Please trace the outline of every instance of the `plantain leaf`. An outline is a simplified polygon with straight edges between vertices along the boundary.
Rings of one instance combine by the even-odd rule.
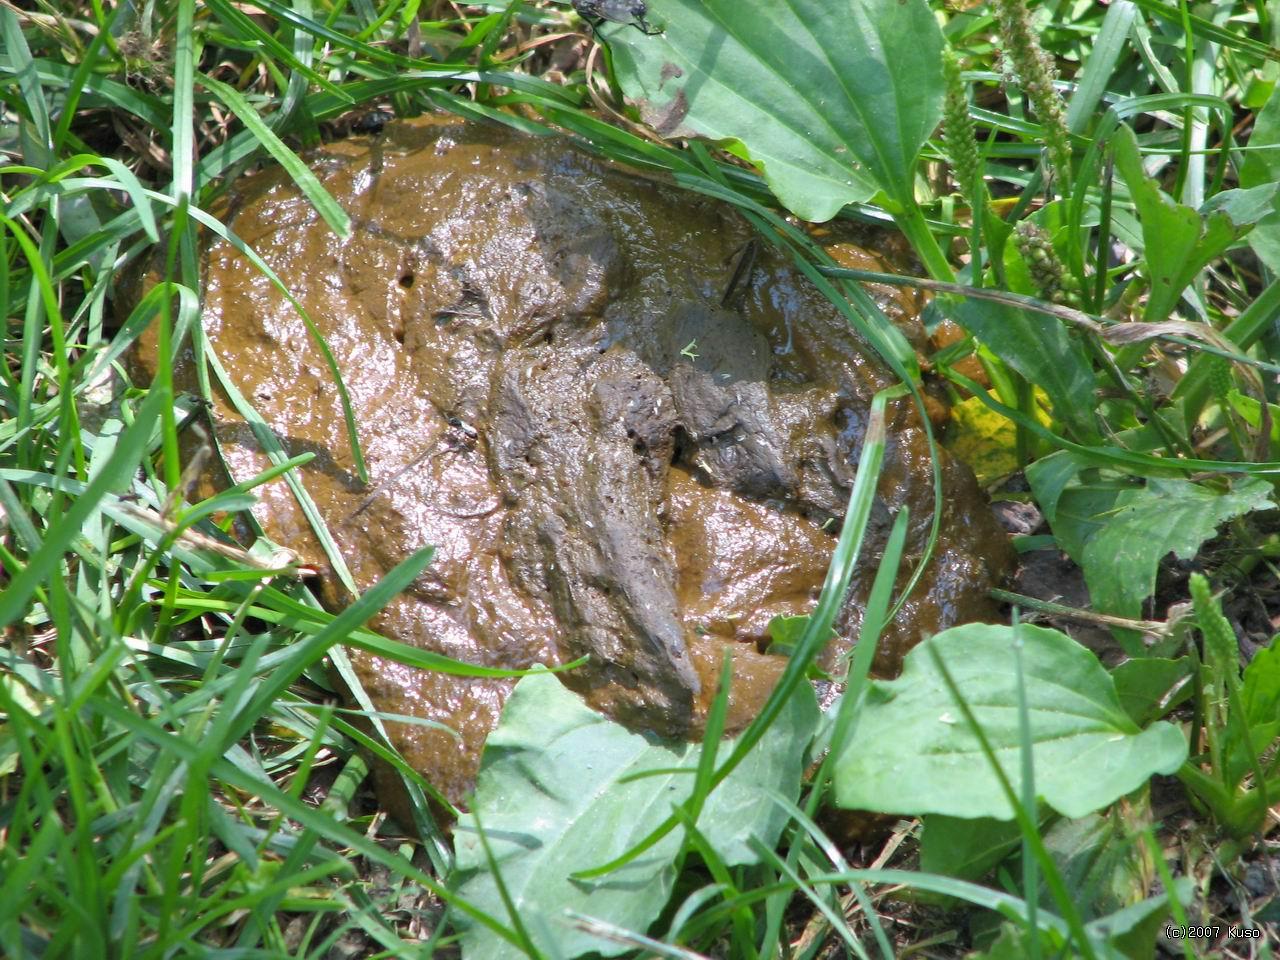
[[[951,312],[958,323],[981,341],[1028,381],[1044,391],[1048,397],[1055,417],[1068,426],[1074,437],[1084,443],[1099,443],[1100,439],[1095,417],[1094,379],[1091,364],[1083,346],[1069,335],[1062,322],[1054,317],[998,303],[972,299],[961,302]]]
[[[1114,138],[1116,167],[1128,186],[1141,222],[1143,251],[1147,264],[1151,292],[1142,318],[1147,322],[1161,322],[1169,317],[1183,292],[1205,266],[1251,229],[1255,221],[1266,214],[1276,184],[1260,184],[1249,190],[1234,190],[1215,198],[1200,212],[1172,201],[1143,170],[1136,137],[1130,128],[1122,125]]]
[[[1151,823],[1150,802],[1140,799],[1136,802],[1119,806],[1108,816],[1091,814],[1081,818],[1057,820],[1043,831],[1044,844],[1086,919],[1093,920],[1141,901],[1151,885],[1149,854],[1147,848],[1135,839]],[[1042,890],[1041,896],[1048,900],[1048,888]]]
[[[1192,688],[1188,681],[1196,670],[1190,658],[1168,659],[1151,656],[1124,661],[1111,671],[1121,701],[1126,711],[1137,723],[1142,724],[1165,714],[1174,706],[1191,695]]]
[[[648,123],[665,136],[697,135],[724,142],[761,168],[767,182],[784,205],[805,220],[826,221],[847,203],[866,201],[882,190],[898,209],[911,205],[917,154],[940,121],[943,90],[941,30],[924,0],[853,0],[835,5],[825,0],[649,0],[649,21],[663,32],[650,36],[625,23],[600,28],[610,43],[619,80]]]
[[[1022,790],[1017,675],[1014,668],[1014,630],[1008,626],[974,623],[943,631],[909,652],[900,679],[873,682],[854,737],[839,749],[834,789],[838,806],[903,814],[939,813],[954,817],[1011,819],[1013,808],[929,654],[929,645],[940,656],[980,725],[1016,795]],[[1018,630],[1024,645],[1022,661],[1037,798],[1068,817],[1080,817],[1104,807],[1145,783],[1151,775],[1174,773],[1187,757],[1187,740],[1176,726],[1160,721],[1141,731],[1125,712],[1112,681],[1093,653],[1058,631],[1024,624]]]
[[[548,955],[570,957],[591,951],[608,956],[629,948],[574,927],[565,912],[574,910],[622,927],[643,932],[657,916],[671,894],[681,842],[680,832],[670,832],[642,855],[597,880],[575,881],[570,876],[618,856],[652,831],[691,793],[700,753],[699,744],[664,742],[632,732],[590,709],[548,673],[535,673],[520,680],[506,703],[499,726],[487,741],[471,814],[462,817],[455,831],[456,867],[454,887],[460,895],[495,918],[506,918],[506,906],[479,839],[481,827],[513,906],[522,918],[536,918],[529,931],[536,946]],[[819,710],[807,686],[790,698],[778,719],[739,767],[706,799],[697,828],[729,865],[758,862],[751,839],[772,850],[786,822],[785,812],[769,798],[768,789],[793,799],[798,795],[806,748],[817,724]],[[487,928],[460,917],[464,958],[500,958],[525,956]],[[732,751],[733,740],[721,744],[722,755]]]
[[[1260,402],[1252,397],[1242,394],[1237,389],[1233,389],[1228,392],[1226,399],[1233,409],[1253,428],[1260,429],[1262,422],[1262,414]],[[1280,443],[1280,404],[1267,403],[1270,422],[1269,435],[1272,443]]]
[[[1272,485],[1259,478],[1241,478],[1230,490],[1216,490],[1182,479],[1152,477],[1141,487],[1128,487],[1120,491],[1104,515],[1096,515],[1085,522],[1098,523],[1097,529],[1086,537],[1078,562],[1083,566],[1093,605],[1101,611],[1127,617],[1140,617],[1142,602],[1154,592],[1158,562],[1170,552],[1183,559],[1193,558],[1203,543],[1213,537],[1219,524],[1257,509],[1271,508]]]
[[[1242,698],[1247,721],[1252,728],[1270,724],[1273,728],[1280,728],[1280,638],[1273,638],[1268,646],[1257,652],[1243,672]]]
[[[1272,485],[1257,477],[1235,477],[1230,488],[1216,488],[1178,478],[1150,477],[1142,484],[1133,477],[1106,472],[1082,481],[1076,477],[1083,465],[1079,460],[1061,452],[1031,465],[1026,472],[1037,502],[1041,504],[1060,547],[1083,568],[1093,607],[1101,612],[1132,618],[1140,617],[1143,603],[1154,591],[1158,563],[1170,552],[1183,559],[1191,559],[1222,523],[1255,510],[1271,508]],[[1131,656],[1145,655],[1136,632],[1118,629],[1114,631]]]
[[[1270,645],[1257,652],[1244,670],[1241,691],[1241,705],[1244,716],[1232,717],[1233,723],[1229,725],[1224,751],[1226,755],[1224,781],[1229,784],[1238,784],[1253,767],[1253,758],[1262,756],[1272,745],[1280,734],[1280,643],[1273,639]]]
[[[920,868],[923,872],[941,874],[966,880],[977,881],[1018,848],[1022,838],[1016,822],[991,818],[960,818],[930,813],[924,817],[921,841]]]
[[[986,485],[1016,471],[1019,466],[1015,452],[1016,431],[1013,423],[985,406],[974,396],[952,405],[948,448],[953,455],[967,465],[981,484]]]
[[[1243,188],[1280,183],[1280,87],[1276,88],[1256,117],[1239,177]],[[1249,243],[1259,258],[1274,273],[1280,272],[1280,197],[1273,196],[1271,210],[1258,224],[1249,237]]]

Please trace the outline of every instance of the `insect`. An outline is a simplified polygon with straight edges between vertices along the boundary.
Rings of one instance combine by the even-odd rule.
[[[446,434],[446,442],[455,450],[464,449],[470,451],[474,448],[479,437],[479,433],[474,426],[456,416],[450,416],[447,420],[448,425],[451,429]]]
[[[380,133],[383,127],[395,118],[394,114],[381,109],[375,109],[357,118],[351,125],[351,132],[359,134],[375,134]]]
[[[652,26],[646,19],[647,6],[644,0],[572,0],[572,4],[576,12],[596,31],[601,24],[608,22],[630,24],[646,35],[658,35],[663,31]]]

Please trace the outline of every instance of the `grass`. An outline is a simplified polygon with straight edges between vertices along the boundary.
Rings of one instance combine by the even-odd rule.
[[[227,235],[210,211],[239,176],[264,163],[282,164],[335,232],[350,226],[298,155],[384,108],[405,116],[439,108],[545,135],[549,124],[596,152],[733,203],[797,261],[910,384],[916,359],[899,347],[852,275],[824,262],[749,167],[696,142],[683,150],[647,138],[624,102],[610,56],[585,59],[590,34],[562,3],[464,5],[399,0],[112,3],[51,0],[24,11],[0,6],[1,287],[6,328],[0,389],[0,944],[5,956],[454,956],[460,915],[533,954],[532,917],[477,909],[448,884],[454,851],[431,811],[435,790],[388,747],[372,704],[343,705],[329,671],[349,678],[343,644],[434,670],[478,672],[379,637],[360,626],[431,560],[420,552],[337,616],[322,610],[292,556],[261,540],[246,550],[230,535],[259,485],[282,474],[309,503],[279,446],[269,473],[200,501],[180,450],[217,450],[189,427],[199,401],[175,392],[172,362],[184,343],[203,356],[201,391],[229,387],[200,329],[198,251],[202,233]],[[1024,85],[1001,86],[994,15],[986,4],[946,10],[944,36],[964,64],[947,138],[925,143],[917,176],[897,184],[897,207],[851,202],[843,215],[883,224],[896,215],[967,338],[933,360],[955,402],[977,401],[1015,425],[1011,447],[1042,509],[1103,491],[1113,513],[1140,508],[1172,471],[1195,482],[1191,497],[1239,493],[1242,475],[1275,482],[1270,418],[1280,354],[1274,327],[1280,285],[1241,235],[1187,237],[1182,260],[1169,254],[1180,229],[1116,144],[1134,130],[1133,158],[1175,199],[1193,210],[1235,188],[1273,181],[1278,22],[1268,5],[1204,5],[1137,3],[1037,5],[1032,30],[1064,77],[1062,131],[1011,53]],[[686,831],[678,898],[650,931],[606,930],[635,955],[833,956],[954,955],[998,935],[1011,956],[1094,955],[1111,948],[1085,898],[1092,881],[1035,800],[1028,710],[1023,702],[1021,792],[1005,782],[1023,852],[987,881],[924,871],[914,825],[860,861],[821,831],[837,750],[809,778],[783,839],[753,867],[727,866],[696,831],[698,808],[731,765],[700,764],[694,796],[663,828]],[[1191,892],[1153,907],[1139,895],[1111,922],[1207,922],[1256,930],[1270,939],[1182,941],[1183,955],[1262,956],[1277,948],[1275,893],[1259,920],[1241,879],[1275,855],[1274,742],[1231,750],[1267,721],[1249,713],[1235,655],[1222,655],[1223,615],[1261,592],[1266,615],[1276,615],[1274,514],[1245,508],[1215,520],[1191,552],[1217,592],[1197,586],[1197,626],[1219,645],[1203,659],[1168,607],[1191,591],[1176,574],[1158,600],[1124,594],[1105,615],[1165,620],[1205,694],[1186,702],[1191,755],[1180,775],[1197,799],[1158,806],[1142,791],[1104,814],[1124,837],[1122,866]],[[409,788],[415,823],[391,827],[366,784],[370,754],[395,769]],[[1086,546],[1100,531],[1052,524],[1097,585],[1149,571],[1109,566]],[[854,736],[872,644],[862,643],[829,742]],[[1045,318],[1070,318],[1077,329],[1056,333],[1082,372],[1083,389],[1044,364]],[[154,381],[135,385],[121,359],[148,327],[159,347]],[[157,264],[161,282],[125,316],[115,282],[144,263]],[[890,576],[876,589],[862,639],[893,614]],[[796,687],[825,626],[815,617],[787,678]],[[1025,218],[1050,238],[1039,250],[1009,229]],[[1137,320],[1159,325],[1156,340],[1122,340]],[[838,563],[823,599],[829,615],[841,596]],[[1031,386],[1047,386],[1051,411],[1043,423]],[[960,371],[968,354],[982,360],[985,383]],[[314,332],[341,393],[341,364]],[[974,312],[980,287],[1005,313]],[[612,44],[638,41],[623,27],[603,27]],[[1144,535],[1163,543],[1176,534],[1152,521]],[[348,441],[360,466],[359,437],[348,408]],[[343,560],[312,513],[339,576]],[[550,54],[579,50],[566,74]],[[943,906],[969,902],[963,923]]]

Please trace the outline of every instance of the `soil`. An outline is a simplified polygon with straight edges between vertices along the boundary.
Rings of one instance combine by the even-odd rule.
[[[666,736],[696,735],[726,650],[733,653],[732,726],[742,727],[767,694],[785,661],[766,652],[771,617],[807,613],[819,593],[855,472],[872,395],[894,382],[833,307],[729,208],[599,162],[559,138],[534,138],[458,119],[389,123],[379,135],[331,144],[311,156],[312,169],[353,220],[350,238],[336,237],[282,172],[269,172],[238,184],[226,220],[290,286],[337,356],[354,406],[372,483],[357,480],[334,384],[297,309],[231,246],[215,243],[206,252],[204,322],[214,352],[290,454],[315,453],[301,474],[359,587],[366,589],[415,548],[436,547],[427,571],[369,625],[387,636],[469,662],[516,669],[589,655],[589,664],[561,677],[591,703],[622,722]],[[511,682],[420,671],[352,650],[352,660],[377,709],[443,723],[459,735],[420,725],[390,724],[391,737],[406,759],[453,801],[463,799]],[[920,584],[882,640],[876,669],[892,674],[919,638],[960,622],[997,618],[987,593],[1011,562],[1006,538],[965,467],[943,459],[946,500],[940,539]],[[870,535],[826,662],[849,650],[894,510],[910,507],[909,569],[924,549],[932,513],[931,462],[915,409],[906,401],[891,408],[891,433]],[[268,535],[320,569],[324,602],[336,608],[349,600],[284,483],[262,487],[255,515]],[[267,466],[253,432],[221,395],[210,414],[230,475],[241,481]],[[885,300],[882,306],[906,326],[915,324],[907,303]],[[842,255],[864,264],[875,256],[850,247]]]

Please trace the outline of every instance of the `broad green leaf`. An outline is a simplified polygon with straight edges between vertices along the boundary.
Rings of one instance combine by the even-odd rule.
[[[1081,471],[1090,465],[1067,451],[1057,451],[1030,464],[1025,471],[1036,501],[1051,526],[1055,523],[1058,503],[1063,492]]]
[[[1251,726],[1267,723],[1280,724],[1280,639],[1273,639],[1269,645],[1258,652],[1244,670],[1241,695],[1247,719]]]
[[[1280,88],[1276,88],[1256,118],[1239,175],[1242,188],[1280,183]],[[1273,273],[1280,273],[1280,198],[1272,197],[1272,211],[1260,221],[1249,237],[1249,244],[1257,255]]]
[[[960,302],[951,313],[960,324],[1027,380],[1043,390],[1051,403],[1055,417],[1068,426],[1076,439],[1089,444],[1101,442],[1093,411],[1096,407],[1092,367],[1083,346],[1069,335],[1060,320],[1050,316],[992,302],[970,299]]]
[[[1241,194],[1223,201],[1220,208],[1209,208],[1203,213],[1169,199],[1144,171],[1135,135],[1129,127],[1122,125],[1114,138],[1116,167],[1127,184],[1141,222],[1143,246],[1151,292],[1142,318],[1147,322],[1161,322],[1169,317],[1183,292],[1205,266],[1250,229],[1253,221],[1249,219],[1262,211],[1257,207],[1262,193]]]
[[[1217,489],[1181,479],[1152,477],[1142,486],[1126,476],[1108,473],[1084,483],[1075,479],[1083,464],[1061,452],[1028,467],[1027,477],[1061,547],[1083,568],[1094,608],[1103,612],[1133,618],[1140,616],[1142,602],[1153,593],[1158,563],[1171,552],[1186,560],[1228,519],[1271,506],[1271,485],[1259,478],[1237,477],[1230,489]],[[1132,639],[1132,632],[1119,632],[1121,640]]]
[[[1194,673],[1194,666],[1189,656],[1174,660],[1155,657],[1142,657],[1125,661],[1112,670],[1112,676],[1121,702],[1129,716],[1140,725],[1166,713],[1179,702],[1189,696],[1191,691],[1184,683]],[[1178,686],[1183,687],[1168,703],[1163,701]]]
[[[1092,921],[1088,926],[1104,931],[1108,952],[1104,954],[1128,958],[1153,956],[1155,924],[1161,917],[1143,897],[1152,884],[1152,865],[1139,832],[1151,824],[1150,806],[1144,796],[1134,803],[1115,808],[1106,817],[1094,813],[1078,819],[1061,818],[1048,825],[1042,834],[1045,846],[1084,919]],[[1051,897],[1047,884],[1041,884],[1040,897],[1042,903]],[[1016,872],[1016,866],[1010,865],[1010,872]]]
[[[776,645],[781,644],[793,646],[801,639],[810,619],[807,615],[803,616],[780,616],[772,617],[767,626],[767,630],[771,643]]]
[[[1038,952],[1042,955],[1052,956],[1063,949],[1061,940],[1042,930],[1028,930],[1025,925],[1006,921],[1001,924],[998,935],[983,951],[969,954],[969,960],[1024,960],[1033,955],[1032,937],[1039,941]]]
[[[698,744],[664,742],[632,732],[592,710],[548,673],[528,675],[517,684],[504,708],[500,724],[486,744],[471,814],[462,817],[455,831],[456,870],[454,887],[459,895],[505,923],[509,918],[477,833],[483,829],[506,890],[521,916],[541,918],[529,931],[536,945],[552,956],[574,956],[590,951],[613,956],[628,948],[581,931],[568,922],[565,911],[574,910],[631,930],[645,930],[666,904],[672,888],[682,835],[673,831],[628,864],[594,881],[572,881],[569,876],[622,854],[651,831],[690,795],[699,756]],[[803,689],[790,699],[782,714],[743,763],[709,796],[698,821],[698,827],[729,865],[757,862],[747,844],[752,836],[771,849],[785,824],[785,813],[769,799],[765,786],[793,799],[798,795],[806,745],[818,720],[813,694]],[[521,957],[514,947],[479,925],[465,925],[462,943],[465,958]],[[725,741],[720,750],[727,755],[734,741]]]
[[[843,748],[836,765],[835,794],[839,806],[905,814],[940,813],[955,817],[1011,819],[1014,810],[929,655],[930,644],[948,669],[978,721],[1016,795],[1021,789],[1017,675],[1014,668],[1014,629],[1004,625],[969,624],[939,633],[908,653],[900,679],[872,683],[855,738]],[[1037,798],[1066,816],[1079,817],[1102,808],[1145,783],[1152,774],[1171,774],[1187,758],[1187,743],[1178,728],[1161,721],[1142,731],[1126,714],[1111,679],[1093,653],[1058,631],[1025,625],[1018,629],[1025,646],[1022,656]]]
[[[1151,822],[1149,802],[1140,801],[1117,808],[1109,815],[1090,814],[1081,818],[1057,820],[1042,833],[1046,847],[1086,919],[1091,920],[1141,901],[1149,888],[1151,867],[1139,832]],[[1048,899],[1048,889],[1041,891],[1042,899]]]
[[[1237,389],[1231,389],[1227,395],[1227,401],[1235,411],[1253,428],[1260,429],[1262,421],[1261,405],[1258,400],[1240,393]],[[1270,420],[1269,435],[1271,443],[1280,443],[1280,404],[1268,403],[1267,410]]]
[[[1262,756],[1280,734],[1280,643],[1274,640],[1271,644],[1257,653],[1244,670],[1241,688],[1241,704],[1243,708],[1243,726],[1233,715],[1228,737],[1225,782],[1236,785],[1253,768],[1253,758]]]
[[[1021,842],[1019,828],[1014,821],[991,818],[960,818],[930,813],[924,817],[921,841],[920,870],[929,873],[936,873],[967,880],[977,881],[1018,848]]]
[[[1110,477],[1093,482],[1076,484],[1067,488],[1059,498],[1055,519],[1051,526],[1059,546],[1078,564],[1082,564],[1086,545],[1090,538],[1103,528],[1115,509],[1118,499],[1133,487],[1122,478]]]
[[[827,221],[847,203],[870,200],[881,189],[899,209],[912,205],[917,154],[940,121],[943,90],[942,36],[934,15],[923,0],[851,0],[836,5],[823,0],[649,0],[649,20],[664,31],[652,37],[622,23],[602,28],[613,50],[618,78],[649,124],[665,136],[695,134],[724,142],[760,167],[767,182],[785,206],[806,220]]]
[[[1273,200],[1280,185],[1273,183],[1267,183],[1248,188],[1233,189],[1220,192],[1207,200],[1200,208],[1201,216],[1209,216],[1220,213],[1226,216],[1231,225],[1242,233],[1244,228],[1253,227],[1271,212]]]
[[[807,614],[800,616],[775,616],[768,622],[767,629],[770,640],[770,652],[776,654],[790,656],[800,643],[811,619]],[[834,637],[834,631],[828,630],[828,637]]]
[[[1089,922],[1086,927],[1089,934],[1104,939],[1108,952],[1102,955],[1125,959],[1152,956],[1156,932],[1160,923],[1170,916],[1170,891],[1166,891],[1117,910],[1105,916]],[[1172,895],[1185,906],[1191,902],[1195,885],[1190,877],[1181,876],[1174,881]]]
[[[1144,486],[1120,491],[1110,514],[1097,518],[1102,525],[1089,537],[1078,560],[1083,568],[1094,608],[1104,612],[1134,618],[1141,615],[1142,602],[1154,592],[1158,561],[1171,552],[1183,560],[1194,557],[1202,543],[1213,537],[1219,524],[1255,510],[1273,507],[1271,484],[1257,477],[1237,480],[1230,490],[1220,491],[1182,479],[1150,478]]]
[[[1136,957],[1153,956],[1155,929],[1169,914],[1169,895],[1162,893],[1088,923],[1085,929],[1090,936],[1094,956],[1101,960],[1132,960]],[[1034,955],[1029,933],[1025,925],[1007,921],[1001,925],[999,936],[983,953],[969,953],[969,960],[1023,960]],[[1062,937],[1051,931],[1040,929],[1033,934],[1039,939],[1039,954],[1045,957],[1080,956],[1080,952],[1068,952]],[[1175,893],[1184,906],[1190,902],[1193,892],[1193,881],[1187,877],[1179,877],[1175,883]]]

